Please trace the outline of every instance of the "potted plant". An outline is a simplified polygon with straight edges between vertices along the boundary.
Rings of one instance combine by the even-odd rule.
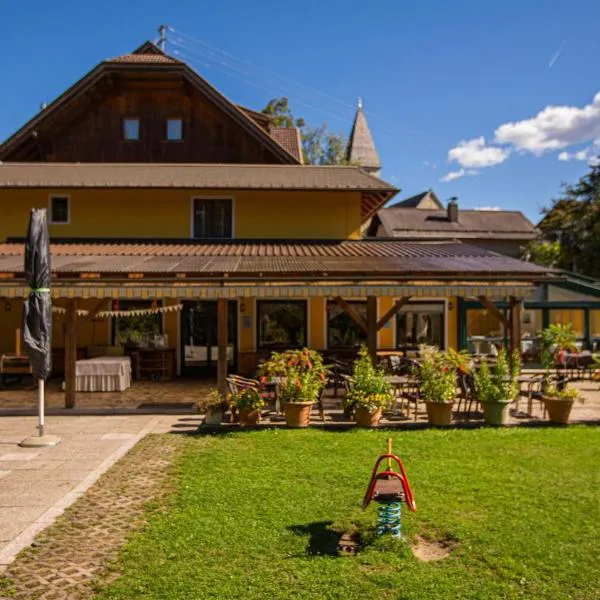
[[[377,426],[381,418],[383,408],[390,403],[392,396],[392,390],[391,385],[383,369],[375,367],[366,347],[362,346],[359,351],[359,355],[354,364],[351,387],[344,400],[345,409],[348,414],[353,412],[356,424],[361,427],[370,427]]]
[[[283,409],[287,425],[291,427],[308,427],[310,420],[310,414],[314,403],[318,401],[326,380],[326,368],[323,363],[321,355],[315,350],[305,348],[301,350],[291,350],[279,353],[273,353],[270,359],[264,362],[260,367],[261,379],[270,378],[275,378],[279,381],[277,393]]]
[[[579,400],[583,403],[583,398],[578,390],[574,388],[569,388],[566,384],[560,389],[557,385],[547,384],[544,389],[542,398],[547,411],[550,422],[557,424],[568,424],[570,415],[575,400]]]
[[[243,426],[248,425],[256,425],[260,422],[261,410],[266,404],[259,389],[253,386],[246,386],[241,388],[231,396],[231,402],[238,412],[239,423]]]
[[[446,353],[433,346],[421,345],[419,349],[420,364],[419,371],[421,386],[421,395],[425,401],[429,423],[435,426],[441,426],[450,425],[452,418],[452,408],[456,395],[457,375],[453,360],[459,356],[457,352],[452,358]]]
[[[205,418],[204,423],[207,425],[221,425],[224,419],[224,415],[228,408],[228,404],[227,400],[219,390],[215,388],[212,388],[209,393],[208,397],[203,401],[198,403],[199,408],[205,412]]]
[[[513,354],[510,366],[504,347],[499,352],[496,364],[490,368],[486,360],[482,361],[479,369],[474,376],[478,399],[482,405],[485,423],[491,425],[504,425],[508,422],[509,408],[510,403],[515,399],[519,391],[518,382],[518,377],[520,373],[520,356],[517,349]]]
[[[542,365],[545,370],[545,378],[544,387],[550,385],[550,373],[553,367],[557,366],[557,375],[558,379],[556,385],[560,389],[566,385],[567,379],[565,371],[566,367],[566,356],[568,352],[577,352],[576,335],[573,329],[572,323],[565,324],[555,323],[550,325],[542,331],[541,337],[542,343]]]

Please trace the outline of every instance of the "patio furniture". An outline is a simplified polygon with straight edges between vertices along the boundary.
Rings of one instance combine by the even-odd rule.
[[[2,355],[0,358],[0,389],[4,384],[5,376],[14,376],[20,379],[23,375],[32,375],[32,369],[30,361],[27,356],[7,355]]]
[[[478,406],[478,400],[474,376],[470,373],[459,373],[457,379],[459,391],[459,399],[457,408],[457,412],[461,412],[461,406],[463,406],[465,414],[465,418],[469,419],[472,415],[472,410],[473,402],[475,405],[476,410]]]
[[[131,362],[129,357],[122,357],[104,356],[90,359],[80,360],[76,361],[76,391],[81,392],[123,392],[131,386]]]

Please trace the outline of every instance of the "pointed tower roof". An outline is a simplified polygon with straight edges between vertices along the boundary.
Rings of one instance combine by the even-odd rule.
[[[381,166],[380,160],[363,110],[362,100],[359,97],[357,110],[350,137],[347,156],[349,161],[360,165],[368,171],[378,175]]]

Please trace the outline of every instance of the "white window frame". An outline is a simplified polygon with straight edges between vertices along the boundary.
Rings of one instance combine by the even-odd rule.
[[[122,139],[127,142],[135,142],[140,140],[141,126],[141,121],[139,117],[133,116],[122,117],[121,127],[122,129]],[[126,121],[137,121],[138,126],[137,131],[137,138],[128,138],[126,135]]]
[[[235,197],[231,196],[192,196],[190,203],[190,239],[201,241],[204,240],[232,240],[236,239],[235,230],[236,223],[235,218]],[[197,238],[194,234],[194,221],[195,211],[194,209],[196,200],[205,201],[214,201],[231,200],[231,238]]]
[[[444,305],[443,315],[444,319],[443,342],[443,347],[439,350],[447,351],[449,348],[448,344],[449,340],[449,298],[431,297],[413,297],[403,308],[409,307],[412,300],[413,304],[430,303],[439,303]],[[393,324],[393,345],[394,349],[397,349],[397,324],[396,320],[400,313],[400,311],[396,313],[391,321]],[[394,299],[394,305],[399,301],[403,299],[399,297]]]
[[[50,225],[70,225],[71,219],[71,200],[70,195],[66,194],[62,194],[54,193],[49,196],[48,205],[48,211],[49,217],[48,221]],[[55,199],[67,199],[67,221],[54,221],[53,200]]]

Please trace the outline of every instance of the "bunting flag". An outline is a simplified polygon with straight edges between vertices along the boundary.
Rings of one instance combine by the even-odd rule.
[[[183,306],[182,304],[160,307],[155,303],[153,303],[152,307],[147,309],[123,310],[118,310],[100,311],[95,314],[94,318],[128,318],[146,315],[159,314],[182,311]],[[66,314],[66,309],[62,307],[52,306],[53,313]],[[89,311],[83,310],[77,310],[77,316],[89,316]]]

